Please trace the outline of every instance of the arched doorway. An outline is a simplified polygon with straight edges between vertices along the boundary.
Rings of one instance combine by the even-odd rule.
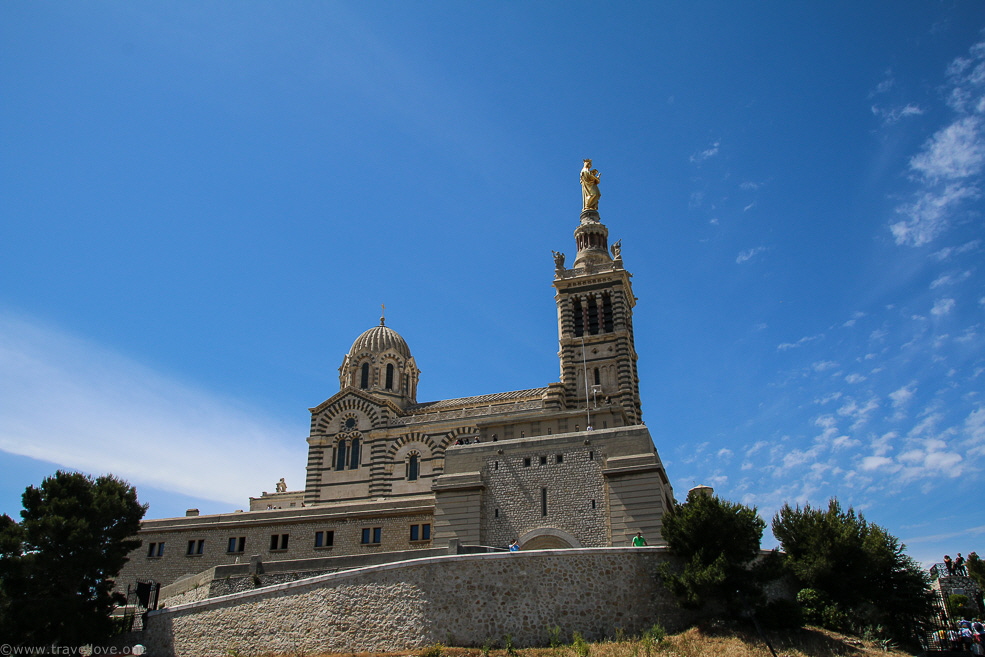
[[[540,528],[527,533],[520,537],[519,541],[522,550],[566,549],[582,547],[580,542],[573,536],[563,531],[551,528]]]

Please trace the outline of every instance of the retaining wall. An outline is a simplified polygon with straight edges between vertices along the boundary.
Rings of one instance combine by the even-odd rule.
[[[602,548],[440,556],[340,572],[150,612],[143,640],[150,656],[226,657],[232,649],[240,654],[393,651],[412,649],[440,642],[457,645],[502,644],[504,635],[510,635],[517,646],[546,645],[548,627],[559,626],[566,640],[577,631],[590,641],[612,636],[620,629],[629,635],[639,633],[657,622],[672,631],[690,622],[658,580],[657,568],[671,558],[665,547],[640,548]]]

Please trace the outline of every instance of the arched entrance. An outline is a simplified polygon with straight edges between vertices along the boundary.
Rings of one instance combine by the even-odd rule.
[[[519,538],[521,550],[565,549],[582,547],[580,542],[573,536],[563,531],[551,528],[540,528],[527,533]]]

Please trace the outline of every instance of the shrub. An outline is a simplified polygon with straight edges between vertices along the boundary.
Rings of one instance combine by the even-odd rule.
[[[444,647],[441,643],[437,643],[430,646],[423,648],[419,654],[419,657],[442,657],[443,653]]]
[[[572,648],[578,657],[589,657],[591,646],[583,637],[579,632],[574,632],[572,639]]]

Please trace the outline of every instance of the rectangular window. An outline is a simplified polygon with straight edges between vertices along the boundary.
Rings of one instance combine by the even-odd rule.
[[[541,488],[541,516],[548,516],[547,495],[547,488]]]
[[[588,457],[590,461],[593,460],[594,460],[594,451],[590,451]]]
[[[431,528],[430,524],[423,524],[419,525],[415,524],[410,526],[410,541],[425,541],[430,540],[430,532]]]
[[[186,555],[190,556],[195,555],[202,555],[204,552],[204,538],[199,540],[189,540],[187,546]]]
[[[494,518],[499,518],[499,509],[497,508],[495,509],[494,510]]]
[[[591,507],[592,509],[596,509],[596,501],[597,500],[593,499],[591,501]]]
[[[314,547],[318,548],[327,547],[332,547],[334,544],[334,533],[333,529],[328,531],[321,531],[315,532],[315,543]]]
[[[557,454],[556,457],[556,463],[559,464],[563,463],[564,458],[563,454]]]
[[[373,544],[377,544],[381,543],[381,536],[382,528],[377,527],[373,529]]]
[[[494,470],[497,470],[497,472],[499,468],[499,464],[498,461],[495,461],[494,464]]]
[[[279,535],[275,534],[271,535],[270,544],[270,551],[287,550],[288,546],[289,534],[283,534]]]
[[[547,463],[547,456],[541,456],[540,459],[540,465],[546,465]]]
[[[164,543],[150,543],[147,556],[152,558],[155,557],[159,557],[163,555]]]
[[[523,467],[530,467],[531,463],[531,458],[527,457],[523,459]]]
[[[245,551],[246,537],[231,537],[228,539],[227,550],[228,553],[241,553]]]
[[[378,527],[374,528],[362,528],[362,538],[361,543],[365,545],[379,544],[381,541],[382,528]]]

